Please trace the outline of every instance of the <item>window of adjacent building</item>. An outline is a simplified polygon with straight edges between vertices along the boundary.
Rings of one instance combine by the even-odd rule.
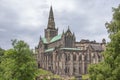
[[[101,57],[98,53],[98,62],[100,62],[101,61]]]

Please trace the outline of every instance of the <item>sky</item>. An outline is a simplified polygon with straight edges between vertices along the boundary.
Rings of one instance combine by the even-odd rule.
[[[108,42],[109,40],[107,30],[106,31],[105,24],[106,22],[110,22],[112,19],[112,7],[116,7],[120,4],[120,0],[0,0],[0,47],[6,49],[8,49],[12,47],[11,44],[11,40],[14,39],[23,40],[29,44],[30,46],[30,48],[34,49],[34,47],[38,45],[39,40],[40,36],[44,37],[44,30],[47,26],[50,7],[52,4],[53,9],[56,27],[59,29],[59,35],[63,30],[66,31],[69,25],[71,31],[75,33],[76,39],[78,42],[82,39],[96,40],[97,42],[101,42],[104,37]]]

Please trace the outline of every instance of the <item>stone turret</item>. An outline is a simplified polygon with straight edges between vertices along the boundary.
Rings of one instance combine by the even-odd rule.
[[[65,47],[70,48],[74,47],[75,46],[74,42],[75,44],[75,35],[73,34],[72,33],[68,25],[68,28],[64,35],[65,37],[64,41],[65,39]]]
[[[106,47],[106,41],[103,37],[102,42],[102,47],[105,51]]]
[[[104,44],[106,44],[106,41],[103,37],[102,42]]]

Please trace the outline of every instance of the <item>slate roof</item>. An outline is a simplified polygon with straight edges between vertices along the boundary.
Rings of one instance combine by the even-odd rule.
[[[84,39],[83,39],[79,42],[84,43],[89,43],[91,41]]]
[[[90,44],[90,46],[91,46],[93,50],[98,51],[103,51],[103,49],[101,45],[99,44]]]

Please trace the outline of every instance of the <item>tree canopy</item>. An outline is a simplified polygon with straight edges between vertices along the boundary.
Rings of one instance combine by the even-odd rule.
[[[105,51],[103,53],[104,60],[102,61],[98,64],[92,64],[89,68],[89,72],[91,80],[120,80],[120,4],[117,8],[113,8],[113,17],[111,21],[112,22],[107,22],[105,25],[108,31],[110,40],[111,40],[107,45],[107,47]]]
[[[35,58],[34,60],[32,49],[31,51],[28,45],[28,44],[21,40],[20,41],[14,40],[13,39],[12,44],[13,48],[5,51],[3,58],[2,56],[2,61],[0,65],[1,72],[0,73],[0,80],[34,80],[36,73],[37,69],[36,64]]]
[[[2,57],[4,54],[5,50],[1,48],[0,49],[0,62],[1,64]]]

